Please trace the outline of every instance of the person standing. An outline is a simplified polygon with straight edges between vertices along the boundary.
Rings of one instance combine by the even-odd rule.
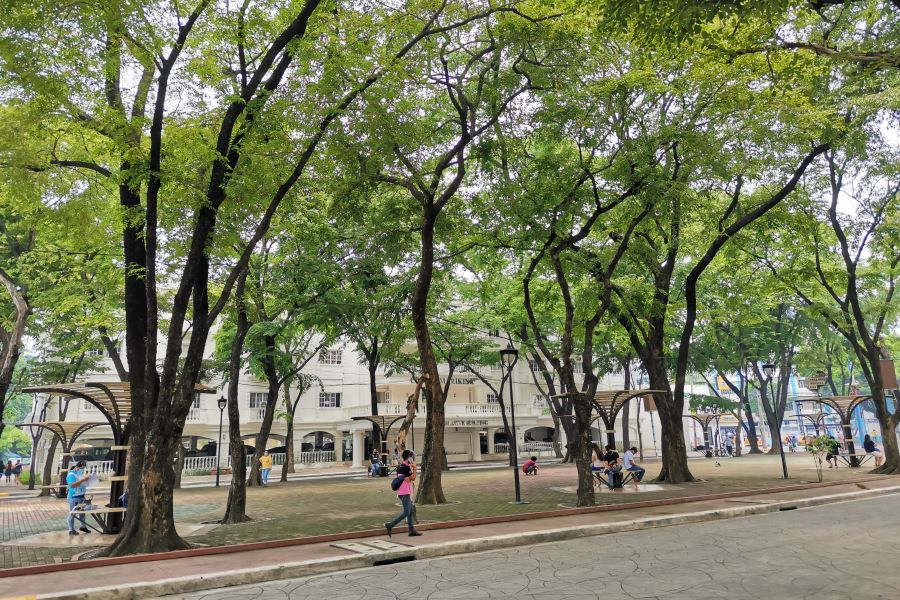
[[[87,527],[84,514],[77,514],[73,513],[74,508],[85,501],[86,485],[91,476],[85,473],[84,469],[87,464],[83,461],[78,461],[74,467],[68,473],[66,479],[68,486],[67,496],[69,511],[67,522],[70,536],[79,535],[75,529],[75,519],[80,520],[82,525],[79,530],[85,533],[91,533]]]
[[[273,459],[267,450],[265,450],[259,460],[262,486],[267,487],[269,475],[273,464]]]
[[[13,467],[13,480],[16,485],[20,485],[20,476],[22,471],[23,465],[20,459]]]
[[[397,490],[397,494],[403,507],[402,512],[389,522],[384,523],[388,536],[391,537],[392,529],[405,518],[407,522],[409,536],[421,536],[421,533],[415,529],[413,520],[414,510],[413,503],[411,497],[413,489],[413,482],[416,476],[416,465],[414,461],[416,455],[409,449],[403,451],[401,458],[401,462],[397,469],[397,477],[403,477],[402,482]]]
[[[644,468],[634,463],[634,457],[637,452],[637,447],[631,447],[625,451],[622,460],[623,468],[627,471],[634,473],[632,480],[633,481],[635,490],[637,490],[639,482],[642,480],[646,472]]]
[[[726,455],[730,457],[734,457],[734,439],[732,436],[728,436],[725,441]]]
[[[13,470],[13,465],[11,460],[8,460],[4,470],[4,474],[6,478],[6,483],[9,484],[10,482]]]

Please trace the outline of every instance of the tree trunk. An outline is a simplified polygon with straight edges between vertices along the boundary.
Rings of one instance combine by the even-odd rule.
[[[246,514],[246,461],[244,456],[240,425],[240,410],[238,400],[238,387],[240,378],[244,343],[249,326],[244,299],[246,272],[242,272],[237,282],[235,291],[236,321],[235,339],[230,352],[227,397],[229,444],[232,473],[225,513],[221,523],[232,524],[250,521]]]
[[[411,311],[421,366],[424,374],[428,375],[426,401],[427,408],[421,480],[415,501],[420,504],[442,504],[447,502],[442,487],[442,475],[444,459],[445,400],[431,340],[426,311],[433,274],[434,252],[434,226],[437,215],[434,211],[433,204],[428,204],[425,208],[422,222],[420,267],[415,289],[411,302]]]
[[[747,425],[748,441],[750,445],[749,454],[761,454],[763,453],[759,446],[759,440],[753,413],[751,407],[748,394],[744,393],[741,399],[741,403],[744,411],[745,421]]]
[[[262,482],[259,459],[265,449],[272,426],[280,387],[274,359],[276,347],[274,336],[264,336],[267,354],[263,361],[263,367],[269,384],[267,401],[263,418],[258,432],[255,439],[255,455],[252,461],[248,482],[248,487],[261,486]],[[337,440],[335,440],[335,447],[337,450]]]
[[[108,550],[116,555],[159,552],[190,548],[191,546],[178,535],[175,528],[173,509],[174,473],[172,458],[177,450],[176,446],[181,444],[180,438],[174,435],[161,435],[154,439],[158,443],[147,446],[139,478],[142,485],[138,488],[141,495],[139,502],[129,501],[128,522],[131,526],[123,529],[119,537]]]
[[[578,507],[591,506],[595,505],[595,496],[593,484],[593,474],[591,470],[591,437],[590,433],[591,419],[591,397],[584,393],[580,393],[573,401],[575,428],[575,436],[572,450],[578,478],[577,503]]]
[[[59,442],[58,438],[54,435],[48,448],[43,467],[42,476],[42,486],[47,486],[52,485],[52,474],[54,463],[55,453]],[[53,491],[51,489],[44,487],[38,496],[50,496]]]
[[[294,413],[292,410],[288,416],[286,425],[287,429],[285,440],[285,461],[282,467],[280,482],[287,482],[287,477],[288,473],[295,473],[296,471],[294,464]]]
[[[628,400],[624,405],[621,412],[623,448],[631,448],[629,425],[630,407],[632,401]],[[622,363],[624,378],[624,384],[623,389],[628,390],[632,390],[631,370],[630,366],[631,360],[626,358]]]
[[[180,490],[183,471],[184,470],[185,452],[184,446],[179,439],[179,442],[176,447],[176,454],[174,468],[175,488]]]
[[[694,478],[688,467],[683,425],[683,400],[677,403],[672,393],[668,392],[654,394],[660,421],[662,456],[662,468],[656,482],[680,483],[693,481]],[[644,361],[651,389],[662,390],[670,390],[670,384],[661,357],[657,354],[658,360]]]
[[[5,426],[2,417],[4,413],[7,397],[20,353],[22,338],[24,336],[27,319],[31,314],[32,308],[24,292],[17,284],[4,270],[0,268],[0,281],[6,289],[15,310],[9,329],[0,329],[0,339],[3,343],[0,349],[0,435],[2,435]]]

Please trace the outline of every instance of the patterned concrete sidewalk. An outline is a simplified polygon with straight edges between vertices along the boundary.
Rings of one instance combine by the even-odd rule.
[[[82,549],[78,547],[62,548],[45,547],[22,544],[18,541],[33,535],[66,529],[67,505],[64,500],[53,498],[40,498],[18,499],[8,498],[0,501],[0,564],[5,568],[60,562],[67,560]]]

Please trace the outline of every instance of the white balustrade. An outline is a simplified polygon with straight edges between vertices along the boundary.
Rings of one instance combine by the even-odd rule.
[[[89,474],[105,474],[114,472],[113,461],[86,461],[85,473]]]
[[[192,422],[199,422],[203,421],[204,412],[199,408],[190,408],[187,418],[187,421]]]
[[[463,408],[463,414],[468,415],[500,415],[500,408],[498,403],[488,403],[486,404],[466,404]]]
[[[302,464],[325,463],[335,462],[335,451],[313,451],[311,452],[300,452],[297,457],[297,462]]]
[[[406,407],[399,404],[387,403],[379,403],[377,406],[379,415],[401,415],[406,413]]]
[[[552,442],[528,442],[519,445],[519,451],[523,453],[532,453],[536,454],[553,453],[554,451]]]
[[[509,451],[509,443],[494,443],[494,454],[507,454]]]
[[[192,457],[186,457],[184,460],[183,470],[210,470],[216,467],[216,456],[194,456]]]

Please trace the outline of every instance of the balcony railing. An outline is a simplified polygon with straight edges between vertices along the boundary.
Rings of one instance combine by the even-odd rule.
[[[114,471],[113,466],[113,461],[87,461],[85,469],[86,473],[91,474],[102,474],[111,473]]]
[[[406,407],[399,404],[389,403],[379,403],[377,406],[379,415],[401,415],[406,413]]]
[[[186,457],[184,460],[183,470],[203,470],[216,468],[216,456],[194,456],[192,457]]]
[[[199,408],[191,408],[188,413],[187,420],[189,422],[200,422],[204,420],[204,412]]]

